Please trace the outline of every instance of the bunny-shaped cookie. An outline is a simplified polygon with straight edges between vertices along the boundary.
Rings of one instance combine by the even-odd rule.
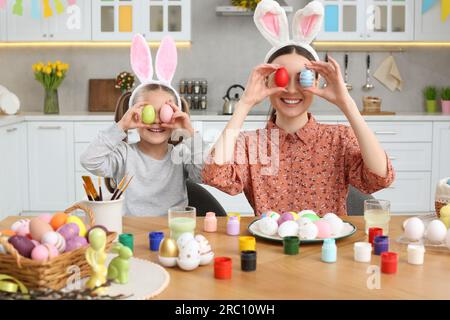
[[[162,39],[161,44],[156,56],[156,62],[155,67],[158,80],[153,80],[153,69],[151,52],[145,39],[141,34],[136,34],[133,38],[131,47],[130,58],[132,68],[135,74],[141,82],[139,86],[135,88],[129,101],[129,107],[133,105],[136,92],[145,85],[152,84],[157,84],[162,85],[172,90],[177,99],[176,104],[181,107],[181,100],[179,95],[176,90],[172,87],[171,82],[175,73],[177,65],[177,52],[176,45],[172,37],[167,36]]]
[[[289,33],[289,25],[286,13],[279,3],[273,0],[262,0],[258,5],[254,14],[254,21],[258,29],[261,33],[273,46],[266,56],[266,63],[273,53],[286,46],[293,45],[299,46],[310,52],[318,62],[320,59],[316,51],[312,48],[310,44],[320,31],[323,20],[324,10],[322,3],[318,1],[313,1],[307,4],[304,8],[297,11],[294,16],[292,23],[292,30],[293,38],[291,39]]]

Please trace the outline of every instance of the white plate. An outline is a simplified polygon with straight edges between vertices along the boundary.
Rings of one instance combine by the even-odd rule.
[[[251,234],[263,239],[280,242],[284,241],[283,240],[280,236],[277,235],[273,236],[269,236],[265,234],[264,234],[257,228],[257,224],[254,223],[258,221],[259,220],[254,220],[248,227],[248,229]],[[348,237],[352,235],[356,232],[357,228],[352,224],[349,222],[344,222],[344,226],[342,231],[340,235],[335,237],[333,237],[333,239],[338,240]],[[323,239],[317,238],[319,239],[309,240],[300,240],[300,243],[306,244],[309,243],[319,243],[323,242],[324,239]]]

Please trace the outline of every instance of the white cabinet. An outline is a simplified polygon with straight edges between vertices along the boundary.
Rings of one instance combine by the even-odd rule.
[[[450,18],[448,18],[444,21],[442,20],[441,13],[442,13],[441,6],[441,1],[436,1],[434,5],[430,9],[425,12],[422,12],[422,7],[424,0],[417,0],[416,4],[415,15],[415,41],[446,41],[450,40]]]
[[[321,33],[318,35],[317,40],[328,41],[326,40],[351,41],[376,41],[381,40],[386,41],[413,40],[414,36],[414,0],[323,0],[325,12],[323,27]]]
[[[6,41],[7,37],[6,26],[6,17],[5,10],[0,10],[0,41]]]
[[[433,143],[433,171],[431,189],[431,207],[434,208],[434,202],[436,186],[439,180],[446,177],[450,177],[450,122],[434,122]]]
[[[78,0],[75,6],[64,6],[63,11],[57,12],[54,2],[49,2],[51,13],[52,15],[48,17],[43,16],[45,11],[43,6],[44,2],[40,1],[24,1],[22,5],[23,10],[22,15],[17,15],[13,13],[13,7],[17,3],[9,0],[6,12],[7,41],[60,41],[91,40],[91,9],[89,0]],[[35,3],[37,8],[32,8]]]
[[[62,210],[73,204],[75,199],[74,166],[74,152],[73,123],[45,122],[28,122],[29,180],[30,211],[49,211]]]
[[[176,40],[183,41],[189,41],[191,38],[191,5],[190,0],[131,0],[127,1],[117,0],[104,1],[100,0],[92,0],[92,39],[101,41],[108,40],[112,41],[125,40],[131,40],[133,34],[140,33],[149,41],[161,40],[164,35],[169,34]]]
[[[2,154],[0,158],[0,190],[1,194],[0,207],[0,219],[12,215],[19,215],[23,210],[28,199],[27,195],[26,180],[27,167],[26,144],[26,136],[23,124],[16,124],[0,128],[0,150],[2,150]]]

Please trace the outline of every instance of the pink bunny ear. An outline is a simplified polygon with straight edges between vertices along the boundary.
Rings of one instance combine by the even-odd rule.
[[[322,22],[323,22],[324,10],[322,3],[318,1],[312,1],[302,9],[297,11],[294,17],[293,22],[292,28],[294,40],[305,44],[310,44],[321,30]]]
[[[144,37],[140,34],[136,34],[133,38],[132,42],[130,55],[131,65],[134,72],[139,79],[142,84],[151,80],[152,80],[153,74],[152,59],[150,50],[146,41]]]
[[[156,73],[159,80],[166,82],[170,84],[174,76],[176,70],[177,64],[177,52],[176,45],[172,37],[166,36],[162,39],[161,44],[156,56]]]
[[[278,2],[271,0],[263,0],[259,2],[254,15],[254,21],[258,29],[261,33],[273,46],[277,46],[288,41],[289,41],[288,21],[287,18],[286,13],[282,7],[280,6]]]

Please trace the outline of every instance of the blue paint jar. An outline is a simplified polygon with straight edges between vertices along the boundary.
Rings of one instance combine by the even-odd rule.
[[[322,261],[328,263],[335,263],[337,259],[337,247],[335,243],[335,239],[324,239],[322,249]]]
[[[150,232],[149,235],[149,246],[151,251],[159,251],[159,248],[160,244],[164,237],[164,233],[162,232]]]
[[[377,255],[381,255],[381,253],[390,251],[389,250],[389,237],[387,236],[376,236],[374,240],[374,254]]]
[[[315,77],[315,73],[312,71],[308,69],[304,69],[300,74],[300,83],[301,87],[306,88],[311,87],[314,85]]]

